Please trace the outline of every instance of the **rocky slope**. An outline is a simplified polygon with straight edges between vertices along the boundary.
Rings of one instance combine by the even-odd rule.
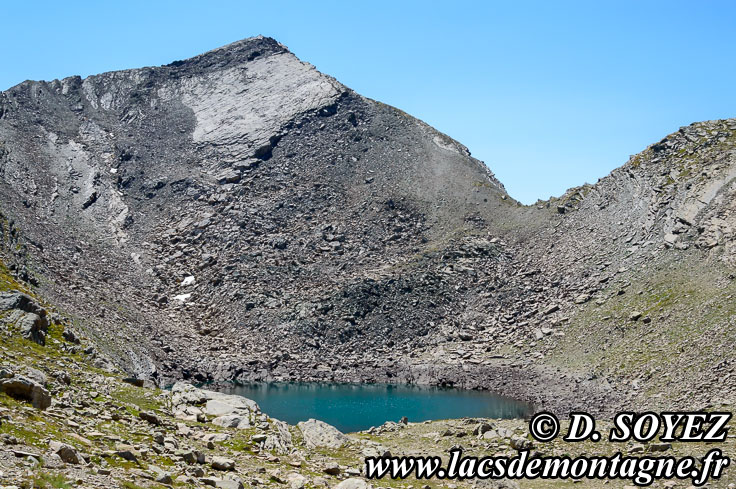
[[[15,276],[64,311],[63,320],[97,347],[96,361],[164,386],[182,378],[191,382],[269,379],[440,383],[493,389],[560,411],[580,408],[608,412],[625,403],[680,405],[733,401],[731,299],[735,261],[733,187],[736,120],[695,123],[651,146],[597,184],[571,190],[559,199],[524,207],[513,201],[483,163],[472,158],[465,147],[401,111],[359,95],[299,60],[271,38],[252,38],[171,65],[44,82],[25,82],[0,94],[0,186],[4,256]]]
[[[410,487],[463,489],[475,487],[502,489],[566,487],[574,481],[526,480],[522,481],[418,480],[365,480],[365,456],[440,456],[447,463],[449,450],[460,448],[468,456],[514,457],[519,450],[532,450],[534,456],[576,456],[593,453],[612,455],[615,451],[644,455],[701,456],[713,447],[703,443],[578,443],[566,443],[560,439],[542,445],[531,440],[524,420],[468,419],[413,422],[409,420],[391,421],[363,432],[346,434],[318,420],[310,420],[293,427],[262,412],[255,402],[178,383],[169,391],[141,387],[136,379],[125,379],[114,367],[96,368],[98,356],[88,339],[79,337],[63,324],[55,308],[17,290],[25,288],[1,270],[0,287],[3,307],[33,309],[38,317],[46,317],[43,345],[14,324],[8,324],[0,338],[0,485],[3,489],[38,488],[118,488],[127,489],[200,488],[241,489],[245,487],[367,489],[374,487]],[[604,483],[611,488],[633,488],[629,480],[611,480]],[[575,480],[575,487],[600,488],[600,480]],[[733,478],[728,474],[708,487],[733,487]],[[687,482],[657,481],[652,487],[687,487]],[[735,457],[732,444],[723,445],[724,455]],[[612,425],[601,419],[599,429],[606,433]]]

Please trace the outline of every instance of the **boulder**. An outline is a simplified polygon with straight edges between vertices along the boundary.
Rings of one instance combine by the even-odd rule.
[[[74,344],[80,344],[81,342],[79,338],[76,335],[71,329],[65,328],[62,334],[62,337],[67,341]]]
[[[161,420],[155,413],[151,412],[141,411],[139,414],[139,418],[144,421],[148,422],[150,424],[158,426],[162,424]]]
[[[366,480],[359,478],[348,478],[335,486],[335,489],[372,489],[372,487]]]
[[[490,431],[493,429],[493,425],[490,424],[486,422],[481,422],[475,426],[473,430],[473,434],[477,436],[481,436],[485,433]]]
[[[48,332],[48,323],[46,319],[34,313],[24,313],[15,323],[20,329],[21,336],[25,339],[32,341],[40,345],[45,345],[47,330]]]
[[[42,307],[31,297],[19,291],[14,291],[10,292],[0,292],[0,311],[13,311],[6,321],[15,324],[20,328],[21,334],[24,338],[41,345],[45,345],[46,334],[49,326],[47,315],[47,311]]]
[[[288,484],[290,489],[304,489],[309,481],[307,478],[300,474],[295,472],[290,472],[286,477],[286,481]]]
[[[173,482],[171,475],[171,473],[167,472],[160,468],[150,464],[148,468],[150,472],[152,472],[154,477],[154,481],[161,484],[171,485]]]
[[[188,449],[186,450],[177,450],[174,455],[179,458],[188,464],[193,464],[197,462],[197,456],[193,450]]]
[[[26,312],[34,313],[40,316],[46,317],[47,313],[33,298],[28,295],[18,291],[11,291],[9,292],[0,292],[0,310],[10,310],[17,309]]]
[[[221,489],[244,489],[243,483],[239,480],[233,479],[223,479],[208,477],[206,478],[202,478],[201,481],[204,485]]]
[[[116,444],[115,454],[118,456],[126,460],[133,462],[137,462],[138,460],[139,454],[133,446],[125,444]]]
[[[28,366],[24,366],[22,370],[21,374],[26,377],[35,382],[41,385],[45,385],[47,383],[48,379],[45,373],[38,369]]]
[[[648,447],[650,452],[662,452],[670,450],[672,447],[672,443],[662,442],[660,443],[651,443]]]
[[[247,415],[240,415],[232,414],[215,418],[212,422],[213,425],[229,428],[246,429],[251,427],[250,417]]]
[[[518,436],[511,438],[510,443],[511,447],[518,451],[527,450],[531,449],[533,445],[531,441],[526,438]]]
[[[43,410],[47,408],[51,405],[51,394],[40,384],[28,378],[21,376],[17,376],[0,381],[0,392],[4,392],[11,397],[23,400],[30,401],[35,408]]]
[[[231,438],[231,435],[224,433],[207,433],[202,437],[202,441],[215,443],[216,442],[222,442],[227,440]]]
[[[310,419],[305,422],[299,422],[297,426],[302,432],[307,447],[312,448],[318,447],[335,448],[339,448],[347,444],[350,439],[336,428],[322,421],[314,419]]]
[[[256,402],[241,396],[231,395],[200,389],[183,382],[177,382],[172,388],[171,405],[176,418],[195,421],[199,415],[207,415],[217,417],[231,415],[236,415],[250,418],[250,413],[259,413],[260,409]],[[227,420],[232,424],[231,418]]]
[[[276,430],[276,433],[272,433],[268,435],[263,445],[264,449],[273,452],[284,455],[290,453],[293,447],[293,443],[291,434],[289,430],[289,425],[282,421],[274,420],[273,426]]]
[[[229,479],[223,479],[215,481],[215,487],[218,489],[244,489],[243,483],[239,480]]]
[[[59,457],[65,463],[78,465],[86,463],[81,454],[73,447],[67,444],[56,441],[51,441],[49,444],[49,448],[51,452]]]
[[[231,459],[223,457],[213,457],[211,463],[211,467],[216,470],[227,471],[234,470],[235,466],[235,462]]]
[[[48,469],[60,469],[64,468],[64,462],[57,453],[50,452],[43,457],[44,467]]]
[[[205,407],[205,414],[212,416],[219,416],[231,414],[237,411],[257,411],[257,405],[254,401],[238,396],[228,396],[226,397],[215,398],[207,400]]]
[[[500,437],[497,431],[492,429],[492,430],[487,431],[481,435],[484,440],[491,440],[496,439]]]

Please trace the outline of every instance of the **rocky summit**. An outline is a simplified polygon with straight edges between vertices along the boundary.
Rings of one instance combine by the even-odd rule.
[[[274,39],[255,37],[168,65],[50,81],[27,81],[0,94],[0,233],[7,280],[0,306],[9,333],[41,350],[50,338],[97,369],[118,372],[132,382],[163,387],[182,380],[194,384],[252,380],[302,380],[436,384],[488,389],[562,413],[580,409],[607,414],[618,408],[692,408],[736,402],[734,303],[736,291],[736,119],[693,123],[655,143],[598,182],[528,207],[514,201],[484,163],[473,158],[466,147],[400,110],[362,96],[298,59]],[[49,405],[45,384],[19,374],[4,379],[36,406]],[[260,422],[251,415],[228,414],[227,426]]]

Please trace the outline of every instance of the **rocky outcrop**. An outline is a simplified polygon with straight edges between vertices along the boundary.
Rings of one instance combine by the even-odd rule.
[[[254,401],[240,396],[223,394],[218,392],[200,389],[186,383],[178,382],[172,388],[172,394],[171,403],[173,412],[176,418],[195,421],[213,417],[212,424],[224,427],[235,427],[243,429],[250,427],[254,424],[260,412],[258,405]]]
[[[6,323],[15,325],[19,330],[22,337],[41,345],[45,345],[47,331],[49,324],[47,317],[47,311],[28,295],[17,291],[10,292],[0,292],[0,312],[7,311],[7,315],[2,318]]]
[[[263,442],[263,449],[280,454],[288,454],[293,448],[293,439],[287,423],[277,420],[273,420],[273,424],[275,429],[274,433],[268,435]]]
[[[314,419],[309,419],[308,421],[300,422],[296,425],[302,433],[304,440],[308,447],[340,448],[351,440],[336,428],[322,421]]]
[[[29,401],[31,402],[34,408],[43,410],[49,407],[52,399],[48,390],[44,388],[42,384],[23,376],[17,375],[6,379],[0,380],[0,391],[14,398]]]

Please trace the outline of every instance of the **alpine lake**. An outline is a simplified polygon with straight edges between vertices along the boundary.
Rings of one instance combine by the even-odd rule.
[[[531,405],[483,391],[438,387],[409,385],[305,383],[257,383],[235,384],[219,391],[229,394],[235,394],[257,401],[262,411],[270,416],[293,424],[313,418],[329,423],[344,432],[355,432],[379,426],[388,421],[398,421],[405,416],[412,422],[470,417],[489,418],[521,418],[531,413]]]

